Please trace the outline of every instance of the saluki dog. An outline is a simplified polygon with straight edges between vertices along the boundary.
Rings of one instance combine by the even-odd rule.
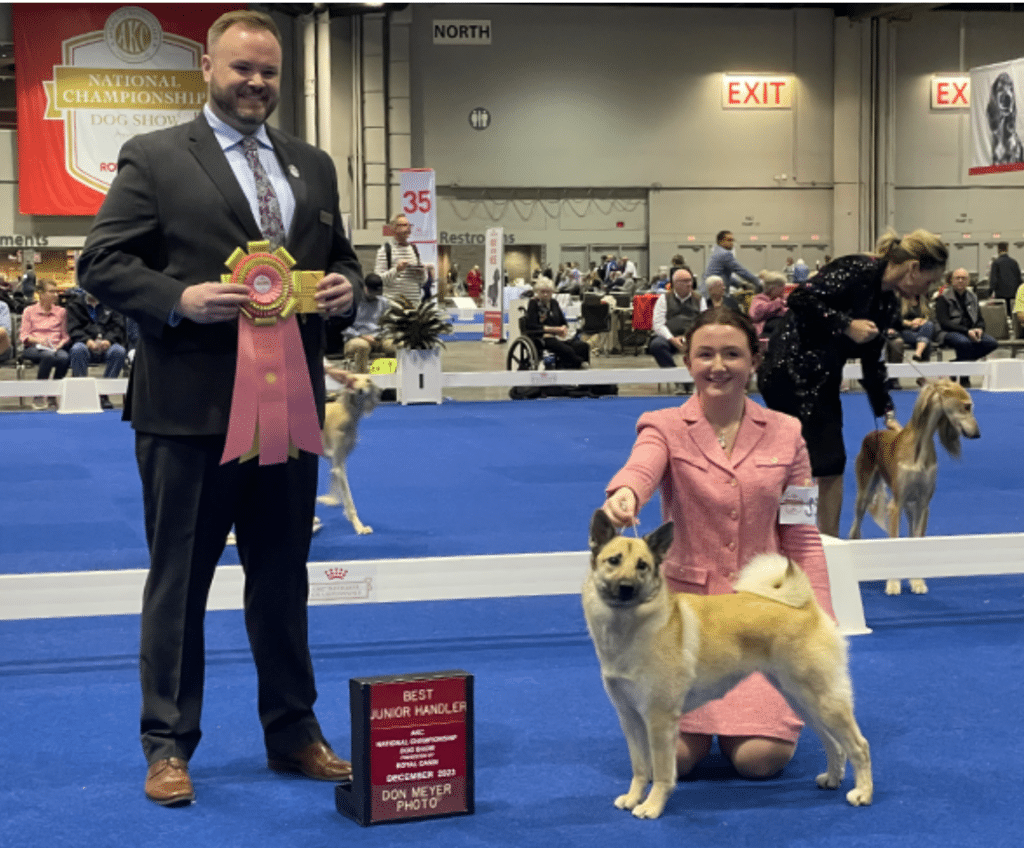
[[[322,436],[325,452],[332,464],[330,489],[328,493],[317,498],[320,503],[333,506],[343,505],[346,516],[358,535],[373,533],[372,527],[362,524],[357,514],[347,478],[346,461],[356,444],[358,423],[363,416],[368,414],[379,404],[380,392],[368,375],[347,372],[336,368],[328,368],[326,373],[344,386],[336,400],[329,401],[325,406],[325,414]]]
[[[950,379],[927,382],[920,392],[908,425],[900,430],[875,430],[865,437],[856,461],[857,491],[854,522],[850,534],[851,539],[860,539],[862,520],[867,510],[892,539],[899,537],[901,515],[906,513],[910,537],[925,536],[929,513],[929,505],[935,489],[937,472],[937,455],[933,437],[937,433],[944,448],[953,459],[960,457],[960,436],[972,439],[980,437],[980,429],[973,413],[971,397],[966,390]],[[916,578],[910,581],[912,592],[920,594],[928,592],[924,579]],[[895,595],[901,592],[901,580],[891,579],[887,581],[886,594]],[[891,498],[886,500],[884,486],[891,490]]]

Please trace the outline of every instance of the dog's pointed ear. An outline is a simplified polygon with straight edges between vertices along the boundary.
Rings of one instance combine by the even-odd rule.
[[[596,552],[606,545],[617,533],[616,529],[606,514],[603,509],[597,509],[593,514],[590,525],[590,546],[592,551]]]
[[[670,521],[663,524],[655,530],[645,536],[644,540],[655,557],[659,564],[668,551],[672,543],[674,535],[674,523]]]

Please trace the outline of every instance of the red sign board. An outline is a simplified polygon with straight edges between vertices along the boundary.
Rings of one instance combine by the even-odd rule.
[[[353,784],[339,786],[336,791],[337,809],[362,825],[473,813],[472,676],[460,671],[359,679],[350,681],[353,737]]]

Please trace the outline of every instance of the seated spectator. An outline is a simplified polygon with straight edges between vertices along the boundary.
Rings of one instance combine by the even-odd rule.
[[[952,272],[949,285],[942,290],[935,301],[935,315],[939,330],[939,343],[956,351],[955,361],[976,361],[986,356],[998,347],[997,340],[985,332],[985,325],[977,296],[969,287],[969,275],[967,269],[959,268]],[[964,375],[960,380],[961,385],[970,386],[970,379]]]
[[[669,270],[668,266],[660,266],[658,272],[651,281],[650,287],[650,291],[660,293],[667,289],[669,282]]]
[[[916,362],[927,362],[930,358],[936,327],[925,295],[909,297],[901,296],[900,326],[898,334],[904,344],[913,346],[912,360]]]
[[[5,298],[0,297],[0,363],[12,358],[13,354],[12,337],[13,339],[12,322],[10,308],[8,303]]]
[[[557,293],[565,293],[580,296],[583,276],[575,261],[567,264],[561,274],[557,287]]]
[[[1013,314],[1015,315],[1020,326],[1024,329],[1024,284],[1023,282],[1017,290],[1013,308]]]
[[[726,283],[719,275],[711,275],[706,280],[707,295],[701,299],[701,311],[721,306],[730,308],[737,312],[742,313],[742,309],[736,299],[731,295],[726,294]]]
[[[123,317],[118,313],[101,304],[93,295],[84,292],[67,304],[67,326],[71,344],[69,357],[72,377],[87,377],[89,364],[96,363],[105,363],[104,379],[114,379],[120,375],[126,359],[127,334]],[[101,406],[105,409],[112,409],[112,403],[104,393],[100,398]]]
[[[754,324],[759,338],[764,339],[768,338],[783,321],[788,308],[784,295],[786,286],[788,282],[786,275],[780,272],[772,272],[764,271],[760,274],[764,288],[764,292],[756,294],[752,297],[749,309],[749,314]]]
[[[903,363],[907,344],[915,348],[911,358],[917,362],[924,362],[930,359],[935,332],[935,323],[931,319],[931,312],[925,295],[919,295],[909,299],[901,296],[901,310],[899,327],[886,330],[885,352],[887,363]],[[886,384],[890,391],[900,388],[898,379],[890,378]],[[917,379],[917,386],[924,386],[927,380],[920,375]]]
[[[23,358],[38,365],[37,380],[49,380],[52,371],[56,379],[63,379],[69,367],[69,355],[67,349],[70,339],[68,334],[66,310],[56,304],[58,293],[57,284],[52,279],[44,279],[37,282],[38,302],[28,306],[23,310],[20,331]],[[32,406],[36,409],[44,409],[48,403],[43,396],[35,396]],[[56,408],[56,398],[52,395],[49,399],[50,406]]]
[[[577,338],[570,338],[568,323],[558,303],[554,299],[554,285],[550,278],[541,277],[534,286],[534,296],[529,300],[524,321],[524,331],[537,345],[540,351],[547,350],[554,354],[557,368],[570,369],[589,368],[590,345]]]
[[[787,283],[793,283],[794,267],[794,260],[792,256],[787,256],[786,259],[784,268],[781,273],[785,276]],[[763,281],[764,274],[761,275]]]
[[[808,267],[802,258],[798,258],[793,267],[792,282],[798,284],[806,282],[809,277],[810,272]]]
[[[371,272],[364,279],[365,294],[364,299],[358,304],[355,318],[351,326],[344,330],[344,355],[354,360],[354,372],[364,374],[369,372],[369,358],[371,353],[379,352],[388,357],[394,357],[396,352],[394,342],[390,339],[382,337],[380,326],[381,319],[390,306],[390,302],[383,294],[383,282],[380,276]]]
[[[670,289],[661,294],[655,302],[652,319],[653,335],[647,351],[663,369],[677,367],[674,357],[677,353],[686,355],[686,336],[701,310],[701,297],[694,290],[694,278],[690,270],[684,266],[676,269],[672,277]],[[683,393],[689,389],[684,383],[676,388]]]

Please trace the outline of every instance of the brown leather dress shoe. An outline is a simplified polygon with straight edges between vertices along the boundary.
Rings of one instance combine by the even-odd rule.
[[[270,769],[280,772],[299,773],[313,779],[337,782],[350,780],[352,776],[352,767],[350,763],[339,758],[326,743],[318,741],[310,744],[300,750],[284,756],[268,753],[268,765]]]
[[[175,757],[155,761],[148,769],[145,784],[145,794],[147,798],[163,806],[174,807],[189,805],[195,800],[195,791],[189,775],[186,760]]]

